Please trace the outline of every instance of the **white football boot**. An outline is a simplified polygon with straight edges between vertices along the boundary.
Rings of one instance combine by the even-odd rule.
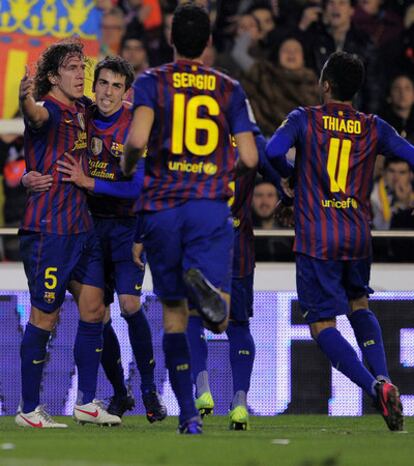
[[[105,408],[103,402],[95,399],[91,402],[83,405],[75,405],[74,410],[73,417],[76,422],[80,424],[90,423],[99,425],[104,426],[113,426],[121,424],[122,421],[120,417],[108,413]]]
[[[16,425],[23,427],[36,428],[68,428],[67,424],[59,423],[54,421],[52,417],[46,412],[43,405],[38,405],[34,411],[28,413],[18,412],[15,418]]]

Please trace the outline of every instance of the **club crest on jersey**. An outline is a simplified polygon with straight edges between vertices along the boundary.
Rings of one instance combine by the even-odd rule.
[[[43,298],[46,303],[51,304],[55,301],[55,292],[45,291],[44,296],[44,298]]]
[[[78,113],[77,116],[78,121],[80,126],[82,129],[83,130],[85,130],[85,122],[84,115],[82,113]]]
[[[91,142],[91,146],[90,148],[92,152],[94,155],[98,155],[102,152],[103,146],[103,142],[100,138],[96,137],[92,137]]]
[[[120,157],[123,154],[124,150],[124,145],[115,141],[112,141],[112,144],[110,150],[111,154],[116,157]]]

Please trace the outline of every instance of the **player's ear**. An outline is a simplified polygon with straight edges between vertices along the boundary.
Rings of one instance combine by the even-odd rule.
[[[324,80],[323,82],[322,80],[322,89],[324,93],[326,93],[330,92],[331,88],[331,86],[329,82],[329,81]]]
[[[57,76],[53,74],[50,71],[47,75],[47,76],[49,80],[52,85],[56,85],[58,81],[57,80]]]

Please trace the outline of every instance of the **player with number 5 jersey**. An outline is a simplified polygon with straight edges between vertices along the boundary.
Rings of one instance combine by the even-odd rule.
[[[258,158],[246,97],[239,84],[227,76],[203,65],[201,57],[210,37],[210,23],[207,11],[195,5],[187,4],[179,6],[174,14],[171,37],[175,52],[175,62],[148,71],[139,77],[133,87],[134,114],[123,159],[124,173],[130,173],[147,146],[143,191],[138,206],[142,220],[142,239],[153,278],[154,291],[163,303],[165,333],[163,343],[170,380],[180,408],[180,432],[188,434],[201,434],[201,425],[193,398],[188,342],[185,334],[188,318],[187,298],[190,294],[198,310],[213,331],[222,332],[227,326],[230,298],[233,238],[231,215],[227,202],[232,195],[229,185],[236,162],[235,152],[231,146],[230,134],[234,135],[239,151],[239,168],[255,168]]]
[[[391,430],[403,431],[403,416],[398,387],[392,384],[388,371],[381,329],[375,314],[368,308],[368,295],[374,291],[369,287],[371,258],[370,211],[369,197],[372,185],[376,155],[398,156],[414,167],[414,147],[398,135],[392,127],[375,115],[366,115],[353,108],[352,99],[363,83],[364,67],[359,57],[343,52],[336,52],[330,56],[321,73],[320,86],[324,102],[321,106],[295,109],[275,133],[267,146],[267,154],[272,164],[286,178],[293,172],[285,156],[290,147],[296,147],[295,170],[295,227],[296,277],[299,302],[304,317],[310,326],[311,334],[334,367],[365,391],[372,399]],[[336,315],[347,315],[364,359],[367,363],[367,369],[351,346],[336,329]]]

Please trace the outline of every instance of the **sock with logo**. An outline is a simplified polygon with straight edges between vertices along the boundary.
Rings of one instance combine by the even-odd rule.
[[[163,339],[163,347],[165,355],[165,360],[169,375],[170,383],[177,399],[180,410],[179,420],[181,425],[185,421],[199,415],[195,405],[193,395],[193,389],[190,362],[190,353],[187,338],[185,333],[165,333]]]
[[[230,361],[233,381],[233,393],[235,394],[240,391],[248,393],[255,355],[255,346],[251,332],[250,334],[249,322],[240,322],[230,321],[226,332],[229,342]]]
[[[187,329],[187,336],[190,348],[191,360],[191,365],[193,382],[196,386],[196,390],[197,398],[206,392],[210,392],[210,389],[208,381],[207,364],[208,349],[203,325],[201,317],[197,316],[190,316]]]
[[[39,404],[40,388],[44,364],[46,359],[46,351],[47,345],[51,332],[42,329],[33,325],[29,322],[26,327],[20,348],[21,364],[22,392],[22,413],[28,413],[34,411]]]
[[[326,328],[320,332],[317,338],[317,342],[319,346],[331,362],[333,366],[361,388],[370,396],[376,398],[376,393],[374,388],[377,382],[369,371],[365,367],[358,357],[351,345],[347,342],[335,327]]]
[[[74,348],[74,357],[78,372],[78,392],[79,392],[77,404],[86,404],[94,400],[96,394],[98,370],[103,349],[103,325],[101,322],[97,323],[89,323],[80,320],[79,323]]]
[[[382,336],[381,328],[377,318],[373,312],[368,309],[362,309],[351,313],[348,317],[354,332],[357,342],[368,365],[374,377],[378,377],[389,380],[389,375],[387,367],[385,351]]]
[[[144,311],[141,307],[138,311],[133,314],[122,314],[128,325],[128,329],[129,337],[141,379],[141,389],[142,393],[145,393],[156,390],[154,379],[154,373],[155,363],[153,351],[152,336],[150,327]]]
[[[103,336],[103,348],[101,362],[106,375],[114,390],[114,396],[120,398],[127,395],[127,389],[125,385],[124,374],[121,359],[121,355],[119,342],[112,325],[112,321],[111,319],[104,325]]]

